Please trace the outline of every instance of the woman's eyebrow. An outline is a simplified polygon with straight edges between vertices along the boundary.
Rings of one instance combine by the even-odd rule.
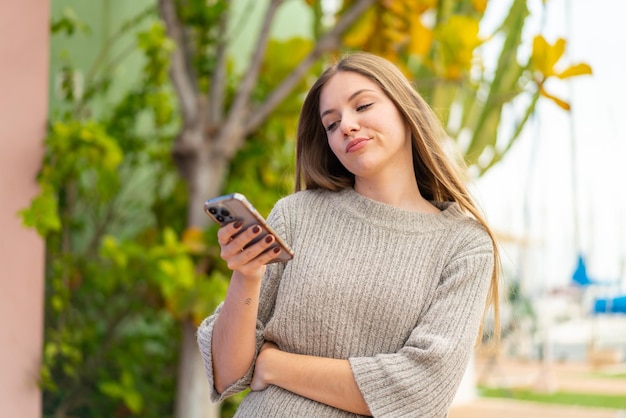
[[[350,101],[362,93],[367,92],[376,92],[375,90],[369,89],[360,89],[353,93],[348,97],[348,101]],[[320,117],[322,118],[326,115],[335,111],[334,109],[328,109],[321,113]]]

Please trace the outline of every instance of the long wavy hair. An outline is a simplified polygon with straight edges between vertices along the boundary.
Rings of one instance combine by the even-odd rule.
[[[482,214],[471,197],[466,185],[465,166],[445,152],[444,145],[446,133],[435,113],[419,94],[414,87],[394,64],[378,56],[363,52],[346,55],[333,65],[326,69],[313,85],[306,97],[300,114],[297,134],[295,190],[310,189],[325,189],[335,191],[354,186],[354,175],[343,166],[328,145],[327,135],[320,116],[320,94],[327,82],[338,72],[353,72],[364,76],[376,83],[394,104],[410,128],[411,134],[414,172],[420,192],[425,199],[439,202],[450,201],[458,203],[462,210],[470,214],[483,226],[492,239],[495,261],[485,313],[490,306],[493,308],[495,325],[494,334],[496,341],[500,338],[499,287],[500,259],[495,237]]]

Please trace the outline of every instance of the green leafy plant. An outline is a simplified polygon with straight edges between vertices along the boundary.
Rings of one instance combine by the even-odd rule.
[[[125,34],[135,39],[135,52],[143,56],[141,82],[122,92],[112,106],[95,113],[93,108],[116,84],[112,73],[105,69],[111,64],[97,58],[81,94],[72,83],[61,83],[64,100],[52,111],[45,146],[45,155],[38,179],[42,191],[21,214],[25,225],[36,229],[46,240],[46,289],[45,334],[41,383],[44,395],[43,416],[75,416],[108,417],[131,415],[160,418],[172,413],[179,339],[176,314],[199,309],[189,298],[190,288],[200,277],[193,268],[197,255],[181,241],[185,223],[175,221],[184,217],[185,193],[170,156],[171,142],[178,122],[167,76],[170,53],[173,47],[151,8],[123,23],[112,39],[118,39]],[[77,36],[90,32],[72,11],[66,11],[59,20],[52,23],[52,32]],[[64,54],[62,76],[70,81],[76,71],[68,54]],[[212,307],[206,305],[199,317]],[[219,294],[219,289],[213,288],[209,292]]]

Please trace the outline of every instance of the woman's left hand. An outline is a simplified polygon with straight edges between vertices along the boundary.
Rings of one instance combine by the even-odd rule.
[[[261,391],[266,389],[270,385],[271,369],[270,371],[269,360],[270,356],[280,351],[277,345],[271,342],[265,342],[261,348],[256,360],[255,367],[252,380],[250,384],[251,391]]]
[[[250,387],[252,391],[262,391],[273,385],[307,398],[344,410],[362,415],[370,416],[371,414],[356,382],[348,359],[337,359],[290,353],[282,350],[273,342],[265,342],[261,348],[256,360],[255,367]]]

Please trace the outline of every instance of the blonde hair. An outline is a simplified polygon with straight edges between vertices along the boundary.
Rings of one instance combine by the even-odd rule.
[[[443,145],[446,134],[437,116],[412,85],[396,66],[383,58],[367,53],[359,52],[347,55],[332,66],[326,69],[313,85],[306,97],[300,115],[297,133],[296,164],[296,179],[295,190],[322,188],[335,191],[354,186],[354,175],[343,166],[328,145],[326,133],[320,117],[320,94],[327,82],[338,72],[353,72],[363,75],[376,83],[394,104],[410,127],[412,139],[413,159],[414,171],[420,192],[425,199],[433,201],[454,201],[465,211],[470,213],[487,231],[493,243],[494,259],[494,267],[485,312],[492,305],[495,324],[494,334],[496,342],[500,339],[499,284],[500,258],[495,238],[484,217],[473,201],[465,184],[462,166],[446,154]],[[479,341],[482,333],[482,326]]]

